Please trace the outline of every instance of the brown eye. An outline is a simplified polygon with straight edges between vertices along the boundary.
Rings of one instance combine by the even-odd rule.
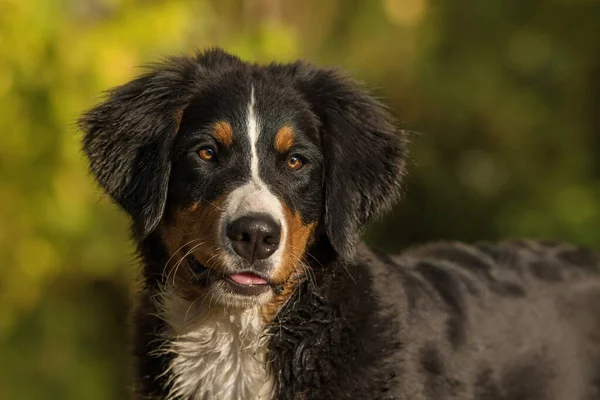
[[[215,155],[215,150],[210,147],[204,147],[200,149],[198,153],[201,159],[205,161],[211,161],[214,159]]]
[[[288,158],[287,163],[287,168],[292,171],[296,171],[300,169],[304,164],[302,160],[297,156],[292,156]]]

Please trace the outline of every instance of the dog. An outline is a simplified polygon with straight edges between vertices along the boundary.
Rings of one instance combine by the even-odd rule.
[[[80,117],[84,152],[98,184],[132,219],[132,238],[137,244],[143,268],[141,289],[133,318],[133,353],[137,362],[134,396],[140,399],[223,399],[600,400],[600,262],[596,253],[574,245],[547,241],[509,240],[496,243],[433,242],[392,256],[369,248],[359,240],[363,228],[397,200],[407,157],[407,133],[398,128],[390,112],[360,85],[336,69],[320,68],[305,62],[262,65],[248,63],[216,47],[189,57],[174,57],[152,66],[145,74],[109,92],[103,102]]]

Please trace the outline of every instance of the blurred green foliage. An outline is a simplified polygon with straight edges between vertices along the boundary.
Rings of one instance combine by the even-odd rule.
[[[126,321],[137,274],[125,216],[99,192],[89,176],[79,150],[80,135],[74,125],[77,115],[98,100],[102,90],[125,82],[141,71],[136,66],[170,55],[217,44],[247,59],[260,61],[306,59],[343,68],[371,86],[388,103],[412,137],[410,168],[403,203],[368,232],[369,241],[389,250],[430,239],[493,239],[505,236],[555,237],[600,248],[600,4],[599,0],[253,0],[52,0],[0,0],[0,131],[0,288],[0,399],[116,399],[125,397],[129,371]]]

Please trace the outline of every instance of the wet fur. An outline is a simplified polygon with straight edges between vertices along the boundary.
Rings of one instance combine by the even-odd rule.
[[[140,293],[134,320],[134,352],[137,362],[135,393],[139,399],[191,398],[253,398],[259,395],[275,399],[530,400],[600,400],[600,263],[595,253],[569,244],[511,240],[499,243],[439,243],[411,249],[395,256],[373,251],[359,241],[361,229],[394,202],[404,169],[406,141],[385,108],[352,81],[334,70],[317,68],[307,63],[252,65],[218,49],[165,62],[139,78],[110,92],[106,101],[82,117],[84,151],[99,185],[132,217],[132,231],[142,259],[144,288]],[[295,186],[287,178],[278,180],[276,170],[268,171],[269,185],[281,200],[290,233],[276,295],[266,304],[241,310],[215,305],[216,299],[195,293],[194,273],[180,252],[190,251],[190,231],[211,243],[197,255],[208,265],[210,253],[220,252],[212,223],[220,217],[213,206],[224,207],[222,199],[242,184],[232,172],[212,182],[190,186],[177,156],[178,139],[203,125],[184,111],[194,107],[215,112],[213,127],[226,146],[235,146],[235,133],[242,125],[223,120],[225,112],[246,103],[235,99],[247,98],[250,81],[266,127],[273,127],[273,154],[286,151],[300,139],[319,146],[314,170]],[[228,259],[224,253],[214,259],[216,269]],[[269,153],[260,153],[262,160],[273,156]]]

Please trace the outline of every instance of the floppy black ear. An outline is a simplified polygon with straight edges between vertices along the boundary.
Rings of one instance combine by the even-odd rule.
[[[126,84],[110,91],[105,101],[82,116],[79,121],[80,128],[84,131],[83,150],[89,160],[90,169],[106,192],[132,217],[134,233],[143,237],[147,236],[158,224],[164,212],[171,166],[171,147],[177,132],[183,110],[199,90],[211,68],[239,60],[218,49],[212,49],[194,58],[172,58],[163,64],[153,66],[149,72]]]
[[[320,69],[304,64],[299,63],[294,66],[293,74],[299,89],[310,103],[314,112],[322,123],[322,144],[325,155],[325,217],[326,231],[333,247],[342,258],[349,259],[353,255],[355,245],[364,226],[392,203],[399,191],[401,177],[404,171],[406,144],[405,134],[396,127],[393,119],[384,106],[374,99],[356,83],[333,70]]]

